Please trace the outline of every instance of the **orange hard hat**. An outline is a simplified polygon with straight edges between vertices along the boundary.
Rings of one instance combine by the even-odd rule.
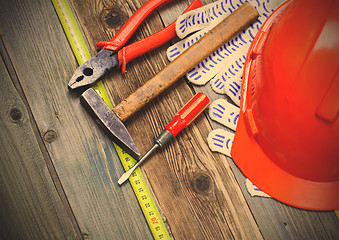
[[[295,0],[286,2],[273,13],[262,26],[251,45],[244,68],[242,90],[241,109],[235,136],[231,151],[232,158],[244,174],[259,188],[274,198],[287,204],[301,208],[317,210],[328,210],[339,209],[339,74],[339,0]]]

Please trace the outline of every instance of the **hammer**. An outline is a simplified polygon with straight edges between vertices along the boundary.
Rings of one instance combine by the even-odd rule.
[[[80,96],[80,100],[87,110],[94,115],[94,116],[103,127],[117,145],[118,145],[134,158],[138,159],[140,154],[133,140],[122,122],[126,120],[182,77],[190,70],[206,58],[243,29],[255,20],[259,15],[256,9],[250,3],[244,3],[231,14],[175,59],[138,89],[119,104],[111,110],[96,92],[91,88],[86,91]]]

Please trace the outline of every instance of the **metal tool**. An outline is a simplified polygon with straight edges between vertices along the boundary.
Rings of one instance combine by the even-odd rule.
[[[128,131],[122,122],[119,118],[110,108],[93,88],[90,88],[84,92],[80,97],[80,101],[86,109],[94,118],[98,120],[99,124],[104,128],[109,136],[117,145],[121,147],[130,155],[134,158],[138,159],[140,156],[138,149]]]
[[[149,227],[155,240],[170,240],[171,238],[163,220],[153,196],[143,175],[140,169],[137,169],[130,178],[130,183]],[[81,64],[91,57],[84,38],[82,34],[67,0],[52,0],[54,6],[60,21],[61,22],[68,40],[79,64]],[[122,164],[125,170],[126,171],[136,163],[137,161],[129,155],[122,149],[120,147],[113,143]],[[100,93],[100,97],[104,100],[107,105],[112,106],[108,95],[102,82],[98,81],[95,85],[92,86],[96,91]]]
[[[166,126],[164,131],[156,138],[153,146],[135,165],[122,175],[118,182],[120,185],[126,181],[135,170],[139,166],[157,149],[161,146],[161,148],[173,138],[176,137],[179,132],[190,125],[205,109],[209,106],[210,102],[209,98],[203,93],[199,92],[178,112],[170,123]]]
[[[133,14],[113,38],[108,41],[101,41],[96,44],[97,48],[101,48],[97,55],[88,60],[77,68],[69,82],[68,87],[72,90],[80,87],[84,87],[94,83],[101,77],[110,70],[114,68],[122,67],[122,72],[124,73],[128,62],[162,45],[176,36],[175,28],[175,24],[174,22],[158,32],[146,38],[133,43],[125,47],[123,47],[147,16],[151,14],[157,8],[174,0],[149,0]],[[200,0],[194,0],[186,10],[185,12],[202,6]]]
[[[123,101],[112,109],[112,112],[108,107],[95,92],[93,89],[89,89],[82,94],[80,98],[82,103],[86,106],[89,111],[94,114],[104,128],[116,142],[120,146],[130,153],[132,157],[140,155],[127,130],[121,121],[124,121],[139,110],[183,76],[191,69],[206,58],[245,27],[255,20],[258,16],[258,13],[254,7],[247,3],[245,3],[220,23],[173,61]]]

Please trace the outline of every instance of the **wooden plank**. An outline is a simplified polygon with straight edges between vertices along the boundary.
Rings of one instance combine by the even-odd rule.
[[[227,157],[227,161],[229,162],[248,204],[265,239],[339,239],[339,222],[333,211],[327,211],[323,212],[319,211],[308,211],[295,208],[281,203],[273,199],[269,199],[257,197],[252,198],[246,190],[245,181],[245,177],[234,163],[232,159]],[[181,12],[183,8],[172,7],[165,10],[161,17],[165,25],[169,24],[173,21],[174,17]],[[193,86],[194,90],[204,92],[213,101],[222,98],[226,98],[225,95],[216,94],[208,83],[204,86]],[[210,121],[213,129],[221,128],[230,131],[223,126],[211,120]],[[214,2],[210,0],[205,0],[206,4]],[[212,155],[220,155],[215,153]]]
[[[1,84],[0,89],[0,137],[1,141],[0,148],[0,223],[0,239],[77,239],[77,232],[73,225],[64,205],[61,201],[45,163],[46,159],[40,149],[38,141],[35,137],[34,128],[29,112],[19,94],[16,90],[9,75],[2,59],[0,59],[0,80]]]
[[[300,209],[286,205],[272,198],[251,197],[246,188],[245,183],[246,178],[235,164],[231,158],[227,157],[227,158],[245,197],[256,220],[265,239],[339,239],[339,223],[338,219],[333,211],[309,211]],[[196,86],[194,88],[207,94],[211,99],[215,100],[224,97],[213,92],[209,86],[200,87]],[[223,126],[215,122],[211,121],[211,123],[214,129],[221,128],[230,131]]]
[[[143,167],[154,192],[175,239],[261,239],[261,234],[247,205],[235,178],[224,156],[211,154],[205,140],[211,128],[207,118],[201,117],[188,129],[184,131],[170,144],[161,151],[157,152]],[[158,135],[173,116],[192,96],[192,92],[183,79],[171,88],[125,123],[141,152],[145,152],[153,143],[154,136]],[[72,4],[92,50],[94,50],[96,41],[110,39],[122,24],[114,25],[117,21],[107,19],[114,14],[114,19],[125,19],[138,9],[144,1],[115,1],[113,5],[102,1],[84,1],[72,0]],[[168,44],[132,62],[127,67],[127,73],[122,76],[117,70],[112,72],[103,79],[114,102],[118,103],[162,68],[168,63],[164,54]],[[131,41],[143,38],[163,28],[159,15],[155,14],[148,18],[146,23],[138,30]],[[185,9],[188,5],[188,1],[181,1],[180,5]],[[162,11],[175,5],[164,6]],[[129,187],[125,184],[122,188]]]
[[[130,187],[120,188],[117,183],[118,178],[123,172],[123,168],[111,142],[80,105],[78,95],[67,90],[67,84],[76,67],[76,62],[52,5],[51,1],[18,1],[1,1],[0,16],[1,25],[0,30],[10,57],[12,61],[24,93],[30,106],[39,131],[42,136],[49,132],[54,132],[56,137],[45,142],[49,154],[52,160],[84,238],[105,239],[151,239],[152,236],[132,190]]]

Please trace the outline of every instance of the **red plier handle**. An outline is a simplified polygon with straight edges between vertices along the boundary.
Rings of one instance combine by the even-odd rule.
[[[127,21],[121,28],[118,32],[111,40],[107,41],[101,41],[96,44],[97,47],[111,50],[116,51],[123,47],[144,20],[155,10],[161,6],[162,6],[173,1],[174,0],[149,0],[136,11]]]
[[[111,50],[116,51],[123,47],[136,30],[149,14],[159,7],[174,0],[149,0],[133,14],[131,18],[126,22],[118,32],[111,40],[107,41],[101,41],[96,44],[97,47]],[[119,62],[119,67],[122,66],[122,71],[124,74],[126,67],[127,63],[131,60],[148,52],[162,45],[170,40],[176,36],[175,27],[175,22],[174,22],[165,28],[152,35],[148,37],[133,43],[125,47],[118,52]],[[186,12],[193,9],[201,7],[202,3],[198,0],[194,0],[185,11]]]

